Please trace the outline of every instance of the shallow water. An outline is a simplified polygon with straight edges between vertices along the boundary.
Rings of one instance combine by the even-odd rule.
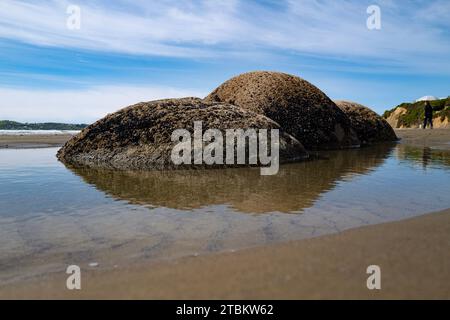
[[[88,269],[91,262],[99,263],[98,269],[120,267],[143,261],[150,262],[190,255],[195,255],[300,239],[332,233],[360,226],[398,220],[450,207],[450,152],[396,145],[381,145],[371,148],[322,153],[320,160],[284,165],[277,176],[261,176],[257,168],[174,172],[150,172],[144,173],[68,168],[55,159],[56,149],[0,150],[0,285],[51,272],[64,272],[67,265],[76,264]]]

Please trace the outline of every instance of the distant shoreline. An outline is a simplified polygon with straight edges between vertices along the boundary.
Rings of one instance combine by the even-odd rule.
[[[75,131],[81,130],[87,127],[87,124],[77,124],[59,123],[55,122],[35,123],[24,123],[8,120],[0,120],[0,131],[5,130],[21,130],[25,131],[32,130],[77,130]]]

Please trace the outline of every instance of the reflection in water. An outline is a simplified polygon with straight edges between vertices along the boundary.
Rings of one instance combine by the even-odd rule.
[[[128,201],[133,204],[140,204],[155,207],[159,206],[177,209],[192,209],[215,205],[228,204],[237,211],[251,213],[278,212],[298,212],[312,205],[317,198],[324,192],[332,189],[338,181],[356,174],[363,174],[375,168],[383,162],[393,149],[393,144],[387,144],[370,148],[322,153],[319,160],[315,160],[282,166],[278,174],[274,176],[261,176],[259,169],[246,168],[242,169],[212,170],[134,172],[130,171],[120,171],[83,168],[70,168],[73,172],[80,176],[88,183],[93,185],[98,189],[116,198]]]
[[[431,148],[428,147],[424,147],[423,151],[422,162],[423,168],[426,169],[430,160],[431,160]]]
[[[407,145],[399,144],[395,151],[396,157],[400,160],[404,161],[405,163],[421,165],[425,169],[430,166],[435,168],[446,169],[450,169],[450,151],[446,150],[438,150],[427,147],[419,148]]]
[[[50,272],[63,272],[69,263],[87,267],[88,262],[98,262],[101,268],[110,268],[144,261],[149,262],[196,254],[201,254],[300,239],[332,233],[359,226],[396,220],[450,207],[448,192],[450,185],[450,152],[414,148],[403,145],[379,145],[370,148],[320,153],[319,160],[281,166],[279,175],[262,177],[258,169],[240,169],[197,171],[143,172],[124,172],[73,168],[69,170],[55,159],[56,149],[22,150],[0,150],[0,256],[0,284]]]

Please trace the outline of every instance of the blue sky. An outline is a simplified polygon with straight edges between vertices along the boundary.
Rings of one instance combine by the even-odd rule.
[[[255,70],[274,70],[295,74],[315,84],[333,99],[346,99],[356,101],[371,107],[379,113],[404,101],[411,101],[425,95],[442,97],[450,95],[450,0],[284,0],[209,0],[99,1],[72,0],[34,1],[0,0],[0,118],[22,121],[47,121],[90,122],[129,104],[166,97],[203,96],[225,80],[240,73]],[[369,30],[366,25],[368,5],[378,5],[381,11],[381,30]],[[74,4],[80,8],[80,29],[70,30],[67,26],[67,7]]]

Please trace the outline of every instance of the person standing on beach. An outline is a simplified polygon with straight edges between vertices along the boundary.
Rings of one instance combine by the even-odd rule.
[[[425,117],[424,122],[423,129],[426,129],[428,123],[430,124],[430,128],[433,129],[433,109],[429,101],[426,101],[425,104]]]

